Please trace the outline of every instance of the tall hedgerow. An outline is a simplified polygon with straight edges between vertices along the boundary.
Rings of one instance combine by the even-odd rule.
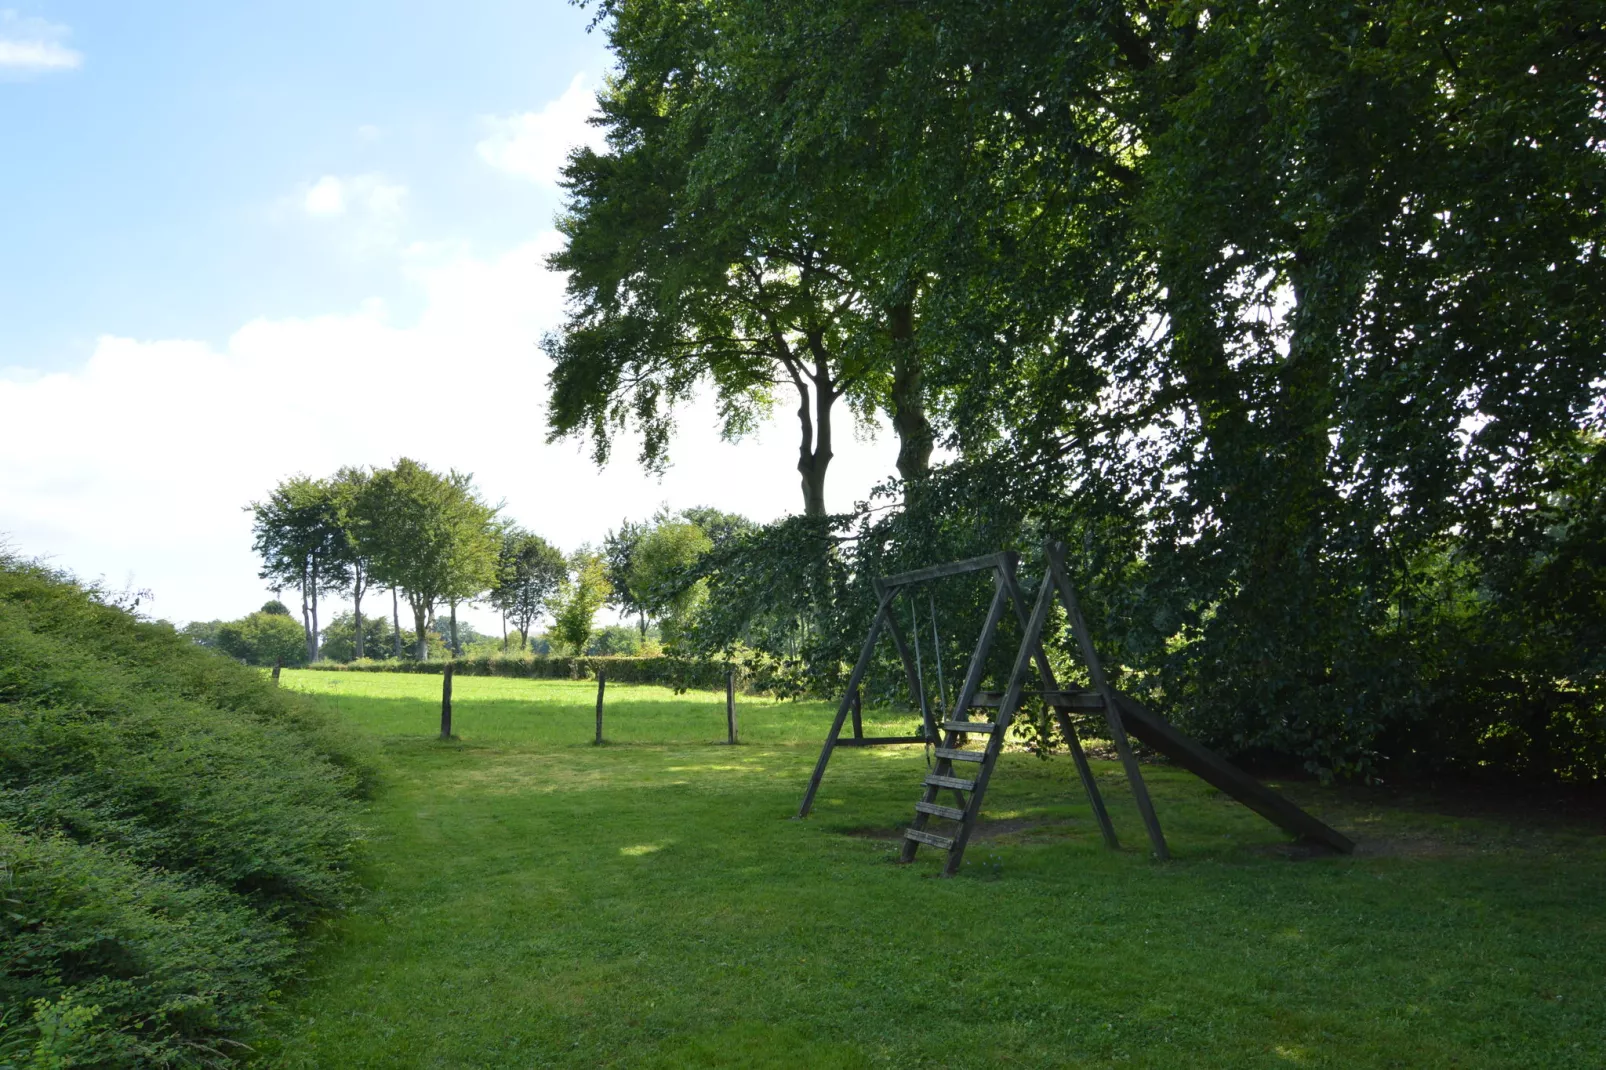
[[[40,1046],[91,1065],[225,1065],[248,1053],[276,992],[293,971],[298,939],[312,920],[346,906],[355,890],[351,867],[360,841],[358,802],[370,784],[371,768],[360,745],[298,696],[277,690],[256,671],[97,600],[94,591],[37,566],[0,557],[0,900],[0,1062]]]

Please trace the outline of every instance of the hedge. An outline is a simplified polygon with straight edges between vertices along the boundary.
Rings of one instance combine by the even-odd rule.
[[[0,555],[0,1065],[117,1067],[232,1066],[264,1032],[278,992],[296,975],[306,936],[319,920],[346,907],[355,895],[362,800],[375,783],[371,748],[315,706],[219,653],[199,647],[164,624],[139,621],[68,578]]]
[[[533,656],[524,658],[481,657],[419,661],[412,660],[356,661],[348,663],[319,662],[307,667],[321,671],[386,672],[441,674],[448,663],[454,665],[454,675],[495,676],[540,679],[595,679],[599,670],[605,669],[609,682],[662,685],[680,688],[723,688],[728,665],[719,662],[683,660],[666,656],[648,657],[616,656]]]
[[[320,662],[308,666],[311,670],[346,672],[385,672],[441,674],[448,663],[454,666],[454,675],[495,676],[518,678],[583,680],[596,678],[598,671],[605,670],[609,682],[667,686],[678,690],[723,688],[727,672],[734,666],[737,673],[737,687],[749,693],[763,693],[789,697],[798,693],[790,667],[774,664],[773,659],[751,656],[731,662],[686,659],[669,656],[534,656],[518,658],[484,657],[419,661],[412,660],[356,661],[348,663]]]

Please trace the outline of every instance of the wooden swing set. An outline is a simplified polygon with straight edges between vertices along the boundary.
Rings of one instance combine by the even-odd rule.
[[[948,851],[944,875],[957,873],[1010,724],[1028,697],[1038,698],[1050,709],[1064,738],[1108,848],[1120,844],[1070,715],[1074,711],[1101,711],[1157,859],[1169,859],[1169,851],[1129,738],[1133,737],[1296,836],[1347,854],[1355,849],[1352,841],[1175,728],[1170,722],[1108,684],[1065,567],[1063,544],[1050,540],[1042,547],[1047,572],[1029,611],[1016,575],[1020,555],[1006,551],[876,579],[877,610],[803,798],[797,817],[807,817],[835,748],[913,744],[934,745],[935,763],[925,779],[912,822],[903,835],[899,861],[911,862],[922,844]],[[985,570],[992,573],[995,591],[954,705],[939,726],[934,722],[924,681],[914,590],[924,583]],[[884,629],[893,641],[921,713],[921,734],[908,736],[864,737],[859,712],[859,691]],[[1041,639],[1056,596],[1064,608],[1092,688],[1065,691],[1057,683]],[[1012,607],[1023,635],[1004,692],[981,692],[984,669],[1004,613]],[[894,610],[900,594],[909,602],[915,642],[913,651]],[[927,830],[933,817],[954,825],[947,836]],[[939,650],[937,660],[939,700],[947,707]],[[927,589],[934,643],[938,639],[934,600]],[[992,720],[971,720],[973,710],[997,710]],[[956,806],[937,802],[942,792],[952,792]],[[1034,667],[1039,690],[1025,687]],[[979,750],[966,746],[972,738],[986,740]],[[854,734],[842,734],[851,713]],[[961,766],[974,771],[958,776]]]

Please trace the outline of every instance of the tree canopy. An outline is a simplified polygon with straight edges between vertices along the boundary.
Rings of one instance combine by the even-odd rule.
[[[656,1],[601,5],[621,71],[603,103],[609,150],[572,159],[565,253],[576,311],[554,348],[553,430],[591,433],[601,454],[618,427],[639,426],[650,463],[668,447],[668,410],[707,383],[739,431],[788,385],[785,351],[825,357],[823,382],[866,411],[887,408],[901,350],[953,459],[926,474],[900,464],[901,502],[853,519],[824,517],[823,496],[805,497],[805,519],[742,537],[707,566],[720,594],[702,637],[804,651],[828,675],[865,579],[881,566],[1066,538],[1103,643],[1125,679],[1221,748],[1337,773],[1487,763],[1520,770],[1606,769],[1602,636],[1583,611],[1606,591],[1596,529],[1606,387],[1606,38],[1597,4],[1476,5],[1447,0],[1193,4],[812,0]]]
[[[293,587],[301,591],[303,632],[307,661],[318,660],[318,595],[347,587],[351,580],[350,544],[342,523],[336,498],[328,482],[299,475],[281,482],[264,502],[254,503],[247,507],[253,515],[253,548],[263,561],[259,576],[278,587]]]
[[[495,584],[490,593],[490,602],[519,630],[520,650],[527,649],[531,626],[537,618],[551,609],[567,571],[564,554],[541,537],[516,526],[509,526],[502,531]]]

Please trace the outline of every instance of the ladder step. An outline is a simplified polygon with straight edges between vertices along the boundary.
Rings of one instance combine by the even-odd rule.
[[[955,821],[963,821],[966,812],[955,807],[945,806],[940,804],[917,801],[915,807],[917,812],[944,818]]]
[[[990,734],[995,731],[996,725],[991,722],[951,721],[944,721],[941,727],[946,730],[958,732],[986,734]]]
[[[924,780],[924,785],[945,788],[950,788],[965,791],[972,791],[976,783],[972,780],[934,774],[928,774]]]
[[[978,763],[984,761],[986,753],[982,751],[966,750],[942,747],[936,747],[933,752],[938,759],[945,759],[956,761],[974,762]]]
[[[1081,710],[1102,710],[1105,706],[1102,696],[1093,691],[1064,691],[1056,692],[1044,691],[1040,696],[1046,705],[1062,709],[1067,708]]]
[[[1083,710],[1099,710],[1104,708],[1103,698],[1095,691],[1036,691],[1026,690],[1021,693],[1024,701],[1038,698],[1051,707]],[[971,701],[970,708],[995,708],[1000,706],[1005,696],[1004,692],[978,692]]]
[[[904,829],[904,838],[947,850],[951,850],[954,844],[954,839],[912,829]]]

